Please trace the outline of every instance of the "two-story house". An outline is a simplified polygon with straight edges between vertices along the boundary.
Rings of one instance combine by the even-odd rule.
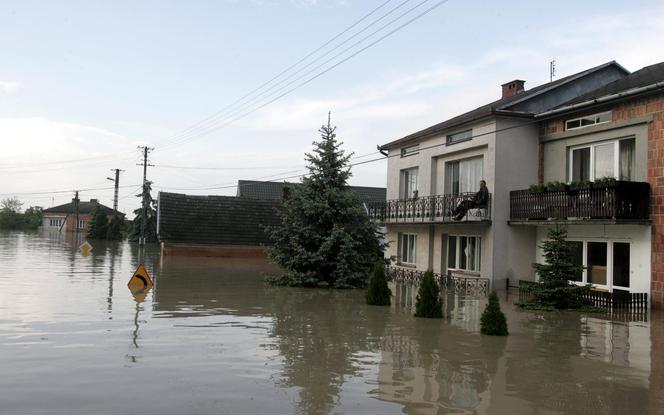
[[[536,246],[546,238],[547,229],[555,224],[565,224],[568,230],[568,238],[573,244],[578,264],[586,268],[574,278],[579,282],[590,283],[599,290],[650,293],[652,308],[664,308],[664,62],[644,68],[535,116],[540,123],[538,183],[561,182],[566,186],[556,185],[557,189],[517,190],[511,192],[510,228],[517,232],[527,229],[536,233]],[[539,249],[535,258],[538,262],[543,261]]]
[[[391,242],[386,256],[395,257],[398,267],[490,278],[494,287],[504,283],[506,279],[533,279],[532,263],[536,256],[538,232],[531,227],[510,225],[510,191],[525,188],[537,181],[540,167],[540,121],[535,115],[547,112],[582,95],[627,76],[629,72],[614,61],[602,65],[526,90],[524,81],[516,80],[502,85],[502,97],[498,100],[381,146],[388,156],[387,179],[387,202],[372,206],[371,214],[384,222],[387,228],[387,240]],[[485,180],[490,194],[486,204],[471,209],[462,217],[455,217],[457,207],[462,201],[471,199],[478,190],[480,180]]]

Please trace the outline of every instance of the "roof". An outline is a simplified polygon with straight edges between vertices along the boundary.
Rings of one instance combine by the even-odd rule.
[[[121,212],[104,205],[93,199],[89,201],[79,201],[78,212],[80,214],[91,214],[98,206],[108,215],[117,215],[123,217],[126,215]],[[75,214],[76,211],[73,200],[72,202],[43,210],[43,213],[66,214]]]
[[[283,182],[255,181],[247,180],[238,180],[238,187],[237,196],[242,198],[259,199],[281,200],[283,195],[283,190],[285,186],[299,186],[301,183]],[[362,202],[382,201],[386,200],[386,188],[357,186],[349,186],[349,189],[354,192]]]
[[[581,95],[557,107],[559,108],[588,101],[615,94],[633,89],[647,86],[664,81],[664,62],[660,62],[643,68],[630,74],[627,76],[605,85],[587,93]]]
[[[509,97],[502,98],[427,128],[380,146],[380,149],[386,149],[414,139],[428,137],[452,128],[493,115],[525,117],[529,117],[533,115],[532,113],[515,110],[516,105],[529,100],[554,89],[590,74],[610,67],[614,67],[623,73],[628,74],[629,72],[615,61],[611,61],[601,65],[549,82],[519,93]]]
[[[200,244],[239,245],[250,245],[255,246],[266,245],[270,243],[269,237],[263,227],[281,223],[278,211],[282,205],[281,200],[267,200],[247,199],[229,196],[198,196],[164,192],[160,192],[158,207],[159,239],[163,241]]]

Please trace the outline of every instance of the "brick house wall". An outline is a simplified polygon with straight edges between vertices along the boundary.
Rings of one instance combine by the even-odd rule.
[[[596,108],[544,122],[541,126],[541,134],[545,135],[564,131],[564,121],[567,119],[608,110],[612,110],[612,122],[629,120],[640,117],[649,116],[653,118],[648,124],[647,175],[651,188],[651,210],[650,214],[652,223],[651,270],[651,304],[654,309],[664,309],[664,92],[659,94],[617,103],[608,107]],[[542,165],[542,155],[540,155],[540,166]],[[540,181],[542,176],[540,167]]]

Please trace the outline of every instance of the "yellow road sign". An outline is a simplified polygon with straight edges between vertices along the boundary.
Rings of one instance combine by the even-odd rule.
[[[136,291],[146,289],[153,287],[153,283],[148,273],[143,264],[140,264],[129,281],[128,286],[131,291]]]
[[[87,257],[89,254],[93,249],[92,245],[87,241],[84,242],[84,243],[80,245],[79,249],[84,257]]]

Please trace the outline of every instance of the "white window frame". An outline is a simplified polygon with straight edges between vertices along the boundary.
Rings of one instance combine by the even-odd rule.
[[[446,135],[446,145],[449,145],[465,141],[471,140],[473,137],[473,130],[471,129],[467,129],[450,134]],[[464,135],[463,137],[456,140],[452,138],[456,136],[462,136],[460,135]]]
[[[419,144],[415,144],[410,146],[401,148],[401,157],[407,157],[413,155],[415,155],[419,153]]]
[[[58,227],[62,226],[63,220],[62,218],[49,218],[49,227]]]
[[[445,265],[447,270],[452,271],[458,271],[475,273],[479,274],[481,271],[481,261],[482,247],[481,249],[482,236],[462,234],[454,235],[447,235],[447,243],[446,247],[447,251],[447,256]],[[476,240],[476,257],[473,265],[477,269],[460,268],[461,250],[461,244],[460,242],[462,237],[473,238]],[[449,249],[450,245],[449,242],[450,238],[456,238],[456,247],[454,267],[452,268],[449,267]],[[470,262],[466,259],[466,265]]]
[[[573,182],[573,154],[575,150],[586,148],[590,148],[590,158],[589,175],[590,173],[589,181],[595,181],[604,177],[595,177],[595,147],[613,143],[614,147],[614,155],[613,166],[614,174],[612,177],[619,181],[620,177],[620,143],[623,141],[635,139],[632,135],[629,137],[623,137],[616,139],[599,141],[595,142],[572,146],[568,148],[568,183]]]
[[[578,285],[584,285],[589,284],[588,279],[588,260],[587,256],[588,252],[588,243],[590,242],[605,243],[607,248],[607,284],[597,284],[591,283],[592,287],[604,289],[611,291],[615,288],[621,290],[631,291],[631,287],[618,286],[613,284],[613,268],[614,263],[613,252],[613,243],[627,243],[630,247],[630,258],[633,251],[633,244],[631,240],[622,238],[601,239],[599,238],[569,238],[568,241],[573,242],[581,242],[583,245],[582,264],[584,268],[582,272],[582,281],[569,281]],[[634,285],[631,276],[632,264],[630,259],[630,285]]]
[[[398,250],[399,248],[398,256],[400,264],[412,265],[416,265],[417,255],[417,234],[411,233],[399,233],[399,243]],[[412,240],[412,254],[413,258],[404,258],[403,255],[406,240]]]
[[[473,193],[479,191],[479,180],[482,180],[484,176],[484,155],[480,155],[447,161],[445,163],[444,173],[446,176],[451,174],[451,171],[454,165],[457,165],[459,170],[459,194],[466,193]],[[461,184],[463,181],[462,176],[461,163],[470,162],[474,160],[480,160],[481,171],[479,175],[479,179],[477,181],[472,189],[462,189]],[[455,194],[452,188],[451,177],[444,177],[443,184],[445,194]]]
[[[86,226],[86,221],[83,219],[79,219],[78,222],[78,228],[80,229],[84,229]]]
[[[574,130],[600,124],[611,122],[612,116],[612,110],[603,112],[592,114],[567,120],[565,120],[565,130]],[[592,123],[585,125],[580,125],[576,127],[569,127],[568,124],[577,121],[585,120],[583,119],[592,120]],[[600,117],[608,115],[608,119],[603,120],[605,121],[600,121]]]
[[[399,179],[400,185],[399,189],[399,193],[400,199],[407,199],[414,198],[415,192],[419,192],[419,167],[413,167],[409,168],[400,170]],[[405,178],[407,172],[410,177],[415,177],[414,184],[414,190],[413,188],[408,195],[406,191],[407,184]]]

